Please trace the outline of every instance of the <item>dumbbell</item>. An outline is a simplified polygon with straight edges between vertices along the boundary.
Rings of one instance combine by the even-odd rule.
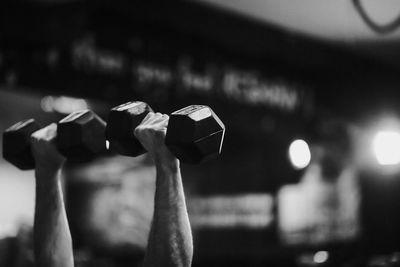
[[[186,163],[199,163],[208,159],[221,153],[222,144],[226,127],[210,107],[202,105],[191,105],[170,114],[165,141],[166,146],[177,158]],[[143,147],[134,135],[134,130],[142,121],[147,114],[153,111],[148,104],[140,101],[135,101],[120,105],[111,109],[108,119],[105,133],[111,149],[122,155],[129,156],[137,156],[146,152]]]
[[[30,137],[32,133],[42,128],[36,123],[34,119],[27,119],[19,122],[6,129],[3,135],[3,158],[5,159],[20,169],[25,170],[33,169],[35,165],[33,156],[31,152],[30,143]]]
[[[70,114],[58,122],[56,144],[57,150],[71,162],[86,162],[92,159],[98,155],[106,151],[106,144],[104,135],[105,127],[105,123],[100,117],[90,110],[81,110]],[[41,128],[37,122],[33,119],[29,119],[17,123],[7,129],[3,134],[3,157],[8,161],[17,167],[23,170],[33,169],[35,165],[34,159],[31,151],[30,140],[31,134]]]

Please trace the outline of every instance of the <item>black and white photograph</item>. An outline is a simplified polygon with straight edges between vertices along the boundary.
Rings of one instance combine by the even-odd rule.
[[[57,0],[0,0],[0,267],[400,267],[400,0]]]

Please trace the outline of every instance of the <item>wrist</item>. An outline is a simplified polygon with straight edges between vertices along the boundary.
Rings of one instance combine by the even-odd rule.
[[[55,173],[62,169],[63,165],[64,167],[65,159],[62,160],[56,160],[58,161],[49,160],[45,161],[43,160],[36,160],[35,163],[35,169],[43,173],[47,173],[47,172],[51,173]]]
[[[156,168],[161,170],[165,172],[171,173],[175,173],[180,172],[180,163],[178,159],[173,156],[159,156],[154,158],[155,162]]]
[[[47,176],[51,176],[58,173],[62,168],[63,165],[53,166],[41,165],[39,165],[35,167],[36,173]]]
[[[45,184],[49,182],[57,181],[60,177],[63,164],[55,166],[45,165],[37,165],[35,169],[35,173],[37,182],[39,184]]]

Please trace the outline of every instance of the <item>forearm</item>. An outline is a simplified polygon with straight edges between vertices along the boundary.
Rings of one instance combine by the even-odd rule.
[[[46,267],[54,266],[61,267],[73,266],[73,260],[72,241],[67,220],[61,186],[61,168],[52,170],[38,167],[36,171],[36,199],[34,225],[34,246],[35,258],[37,266]]]
[[[178,160],[168,161],[156,161],[157,176],[156,181],[155,204],[153,220],[149,240],[148,246],[145,257],[144,266],[190,266],[192,261],[193,251],[193,245],[191,229],[187,212],[183,187]]]

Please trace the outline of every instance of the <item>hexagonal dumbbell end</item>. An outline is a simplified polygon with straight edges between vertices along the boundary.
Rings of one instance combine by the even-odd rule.
[[[90,110],[84,110],[80,111],[74,112],[58,122],[57,133],[57,137],[56,139],[58,151],[66,157],[70,162],[85,162],[91,160],[100,154],[106,152],[106,142],[104,134],[106,124],[100,117]]]
[[[225,126],[215,113],[214,113],[210,107],[201,105],[192,105],[174,112],[170,115],[165,143],[172,153],[183,162],[190,163],[199,163],[220,154],[221,152],[225,130]]]
[[[3,157],[8,161],[17,167],[22,170],[27,170],[35,168],[35,162],[31,150],[31,146],[30,137],[32,133],[40,129],[40,126],[32,119],[28,119],[17,123],[5,130],[3,134]]]
[[[138,101],[128,102],[111,109],[107,122],[106,133],[106,138],[109,142],[111,151],[113,150],[122,155],[129,156],[137,156],[146,152],[141,144],[134,135],[134,130],[142,121],[147,114],[153,111],[150,106],[146,103]]]

